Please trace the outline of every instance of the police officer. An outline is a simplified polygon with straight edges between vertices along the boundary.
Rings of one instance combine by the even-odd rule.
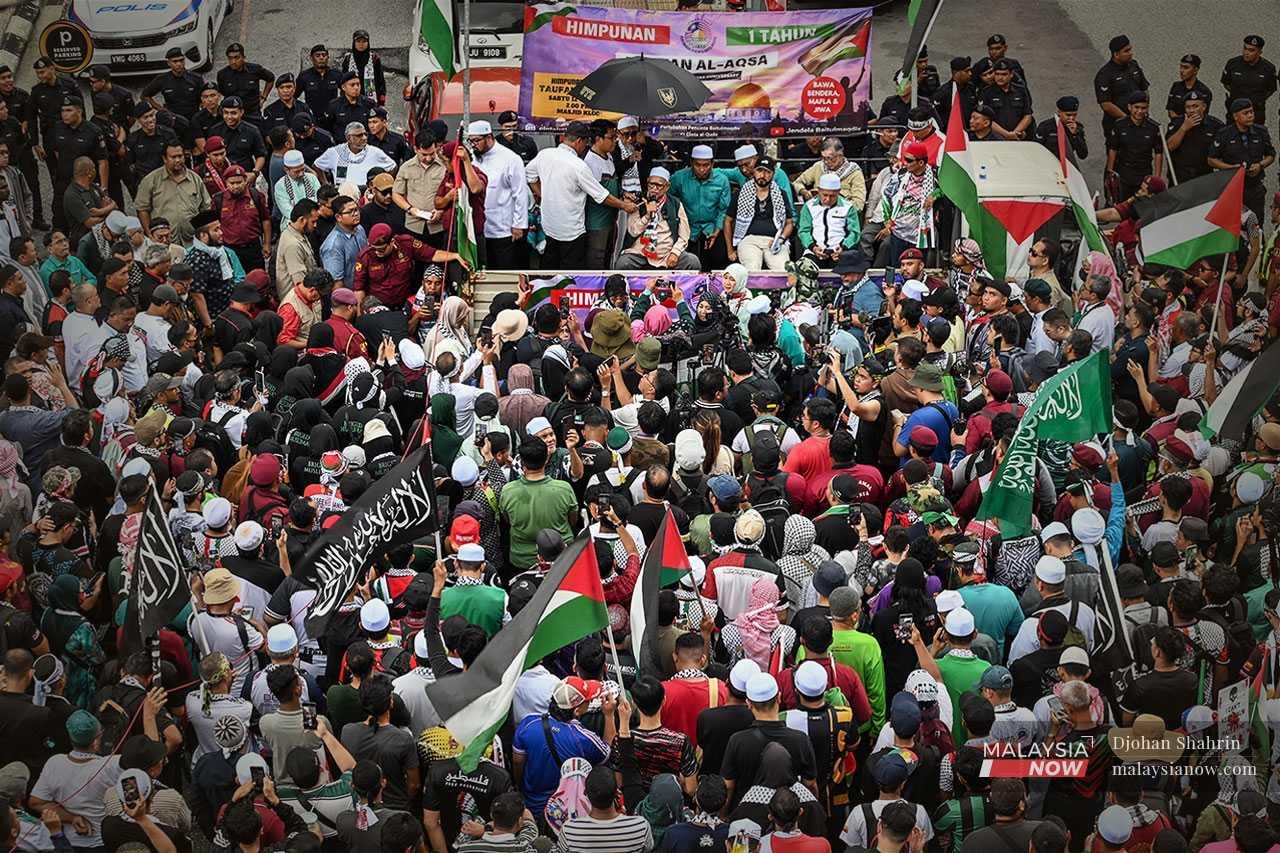
[[[951,78],[940,87],[933,97],[933,103],[943,130],[948,126],[952,104],[956,91],[960,93],[961,116],[969,116],[978,98],[978,90],[973,84],[972,62],[969,56],[954,57],[950,62]]]
[[[1008,62],[1016,81],[1025,87],[1029,86],[1024,70],[1018,60],[1007,56],[1008,45],[1004,35],[998,33],[990,36],[987,41],[988,57],[988,62],[994,64],[997,60],[1004,59]]]
[[[93,95],[104,93],[111,98],[112,106],[110,113],[113,122],[126,131],[131,127],[134,119],[134,96],[123,87],[113,84],[110,69],[103,65],[92,65],[89,70],[90,87]]]
[[[324,44],[316,44],[311,48],[310,55],[312,67],[298,73],[296,84],[300,95],[314,116],[323,123],[326,119],[324,112],[332,101],[339,96],[339,89],[342,75],[340,71],[329,66],[329,52]]]
[[[1214,170],[1209,166],[1208,159],[1213,141],[1219,131],[1224,127],[1223,122],[1208,113],[1209,98],[1203,96],[1197,91],[1190,91],[1182,102],[1183,114],[1173,119],[1168,126],[1166,139],[1170,157],[1170,164],[1174,177],[1181,182],[1205,175]]]
[[[998,137],[1009,140],[1019,140],[1027,137],[1033,120],[1031,98],[1025,87],[1014,82],[1012,65],[1007,58],[1001,58],[993,62],[994,84],[983,88],[979,95],[979,101],[990,107],[994,113],[993,130]]]
[[[536,156],[538,151],[537,144],[530,138],[519,133],[519,119],[517,113],[513,110],[505,110],[498,115],[498,122],[500,131],[495,137],[496,141],[519,154],[526,165]],[[620,136],[624,135],[625,130],[620,127],[619,132]]]
[[[918,100],[928,99],[932,101],[941,85],[938,69],[928,62],[928,46],[922,44],[916,62],[916,81]]]
[[[968,138],[972,141],[1000,141],[1001,137],[997,136],[993,129],[993,121],[995,113],[989,105],[979,102],[973,109],[970,115],[968,125]]]
[[[49,145],[49,135],[53,128],[60,120],[63,101],[69,94],[79,100],[79,92],[72,81],[59,77],[48,59],[40,56],[33,65],[38,81],[32,88],[26,117],[27,127],[37,157],[46,161],[51,178],[58,169],[57,154]],[[52,206],[55,211],[55,225],[60,221],[56,217],[61,204],[61,193],[55,193]]]
[[[1059,120],[1066,131],[1069,151],[1079,160],[1086,159],[1088,155],[1088,146],[1083,126],[1078,122],[1079,99],[1074,96],[1065,96],[1058,99],[1055,106],[1057,111],[1055,117],[1044,120],[1037,125],[1035,132],[1035,139],[1048,149],[1056,157],[1058,153],[1058,126]]]
[[[354,70],[342,75],[339,95],[328,104],[325,112],[331,131],[336,137],[340,130],[344,132],[347,125],[352,122],[359,122],[368,127],[368,120],[371,112],[377,105],[373,100],[360,94],[361,90],[361,80]]]
[[[1207,108],[1212,103],[1212,91],[1197,78],[1201,65],[1201,58],[1195,54],[1186,54],[1181,59],[1179,65],[1179,80],[1172,84],[1166,104],[1167,113],[1170,119],[1184,115],[1184,103],[1192,93],[1196,93]]]
[[[408,161],[413,155],[413,151],[404,136],[391,130],[388,124],[388,115],[386,109],[382,107],[376,107],[371,110],[367,123],[369,131],[369,144],[379,148],[398,164]]]
[[[269,95],[275,80],[275,74],[258,64],[246,62],[243,45],[235,41],[227,47],[225,52],[228,64],[217,72],[216,79],[219,90],[226,97],[239,97],[248,120],[256,121],[260,115],[261,105]],[[267,83],[264,89],[259,89],[259,82]]]
[[[98,126],[85,120],[83,103],[77,96],[68,93],[63,96],[60,112],[61,118],[50,130],[45,138],[50,161],[56,164],[53,173],[54,202],[53,209],[53,224],[55,229],[63,230],[67,223],[61,200],[73,177],[75,159],[82,156],[92,159],[97,165],[100,184],[105,187],[109,184],[109,174],[106,145],[101,131]]]
[[[142,102],[134,109],[138,127],[127,136],[124,145],[127,165],[129,169],[130,191],[132,195],[143,177],[164,165],[164,154],[167,144],[178,144],[178,138],[172,131],[158,122],[159,113],[150,103]]]
[[[193,140],[192,147],[202,152],[204,147],[204,141],[213,134],[211,129],[222,122],[221,106],[222,100],[222,95],[214,82],[207,81],[203,83],[200,95],[200,107],[193,116],[190,121]]]
[[[116,203],[117,207],[123,208],[124,202],[123,187],[127,171],[123,146],[124,132],[116,123],[113,116],[115,101],[105,92],[93,93],[91,101],[93,114],[88,121],[100,131],[108,165],[108,182],[104,185],[108,194]]]
[[[1117,35],[1109,41],[1110,59],[1095,75],[1094,84],[1096,99],[1103,112],[1103,124],[1104,136],[1109,135],[1112,126],[1127,115],[1125,108],[1129,95],[1135,91],[1148,92],[1149,83],[1137,61],[1133,59],[1132,43],[1126,35]]]
[[[23,135],[23,142],[19,153],[10,147],[12,161],[25,178],[32,193],[34,210],[32,227],[41,230],[48,230],[49,226],[44,218],[38,168],[34,151],[33,130],[28,120],[30,113],[30,94],[24,89],[17,87],[12,69],[5,65],[0,65],[0,99],[8,105],[9,115],[21,124]]]
[[[148,100],[158,109],[163,105],[155,99],[157,95],[163,95],[164,100],[163,106],[172,112],[189,120],[194,116],[200,105],[200,94],[204,85],[202,78],[186,69],[184,56],[180,48],[175,47],[167,51],[165,57],[169,67],[168,71],[159,75],[143,88],[140,95]]]
[[[300,113],[291,120],[291,128],[293,132],[295,146],[303,155],[307,165],[311,165],[325,151],[334,145],[334,139],[327,131],[317,126],[314,117],[309,113]]]
[[[1160,134],[1160,126],[1149,119],[1149,96],[1144,92],[1136,91],[1130,93],[1126,99],[1127,116],[1114,123],[1107,139],[1107,158],[1106,167],[1108,174],[1114,173],[1120,183],[1116,200],[1131,197],[1148,175],[1162,175],[1163,152]]]
[[[1256,122],[1265,126],[1266,120],[1265,103],[1277,90],[1277,70],[1275,65],[1261,56],[1265,41],[1260,35],[1249,35],[1244,38],[1242,54],[1227,61],[1220,81],[1226,90],[1229,103],[1242,97],[1250,100],[1254,107]]]
[[[248,174],[250,187],[262,171],[267,152],[263,138],[258,128],[244,119],[245,112],[239,97],[230,96],[223,99],[222,104],[223,121],[210,129],[210,136],[220,136],[226,145],[227,159],[233,164],[242,166]]]
[[[278,126],[289,127],[296,114],[313,112],[297,99],[297,88],[294,76],[290,73],[285,73],[278,76],[275,81],[275,87],[278,98],[263,109],[263,121],[261,127],[265,133],[269,133],[270,129]]]
[[[1252,102],[1244,98],[1237,98],[1229,104],[1232,122],[1220,130],[1213,140],[1208,160],[1208,165],[1215,169],[1225,169],[1245,165],[1244,204],[1258,216],[1258,222],[1263,222],[1265,195],[1263,171],[1275,161],[1275,150],[1266,128],[1259,124],[1254,124],[1256,114]]]

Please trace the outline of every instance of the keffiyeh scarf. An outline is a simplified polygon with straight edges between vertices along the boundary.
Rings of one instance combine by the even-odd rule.
[[[749,192],[745,184],[739,194],[734,224],[733,243],[735,247],[744,239],[755,215],[756,191]],[[781,190],[775,182],[769,184],[769,199],[772,211],[772,219],[775,229],[775,234],[780,233],[787,218],[787,205]],[[757,188],[753,181],[751,185],[753,191]]]
[[[218,260],[221,276],[224,281],[235,280],[235,272],[225,247],[219,246],[211,246],[197,239],[192,241],[192,248]]]

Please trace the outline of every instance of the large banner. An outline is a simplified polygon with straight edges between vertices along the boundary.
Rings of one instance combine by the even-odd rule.
[[[638,55],[673,60],[702,80],[713,94],[697,112],[659,117],[662,138],[759,138],[769,136],[848,134],[864,129],[870,116],[871,79],[870,44],[872,12],[868,9],[761,13],[654,12],[561,4],[527,6],[519,110],[526,129],[549,130],[574,119],[619,118],[617,114],[598,113],[568,94],[582,78],[609,60]]]

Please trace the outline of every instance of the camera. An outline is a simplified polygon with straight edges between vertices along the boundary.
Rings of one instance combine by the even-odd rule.
[[[558,305],[559,311],[562,319],[568,319],[570,311],[570,299],[566,296],[562,296],[559,300]]]
[[[671,281],[664,278],[660,278],[655,281],[654,290],[654,297],[659,302],[665,302],[671,298],[673,285]]]

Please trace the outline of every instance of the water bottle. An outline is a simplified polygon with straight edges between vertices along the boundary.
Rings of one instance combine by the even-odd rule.
[[[980,181],[987,181],[987,165],[984,163],[979,165],[978,176]]]

